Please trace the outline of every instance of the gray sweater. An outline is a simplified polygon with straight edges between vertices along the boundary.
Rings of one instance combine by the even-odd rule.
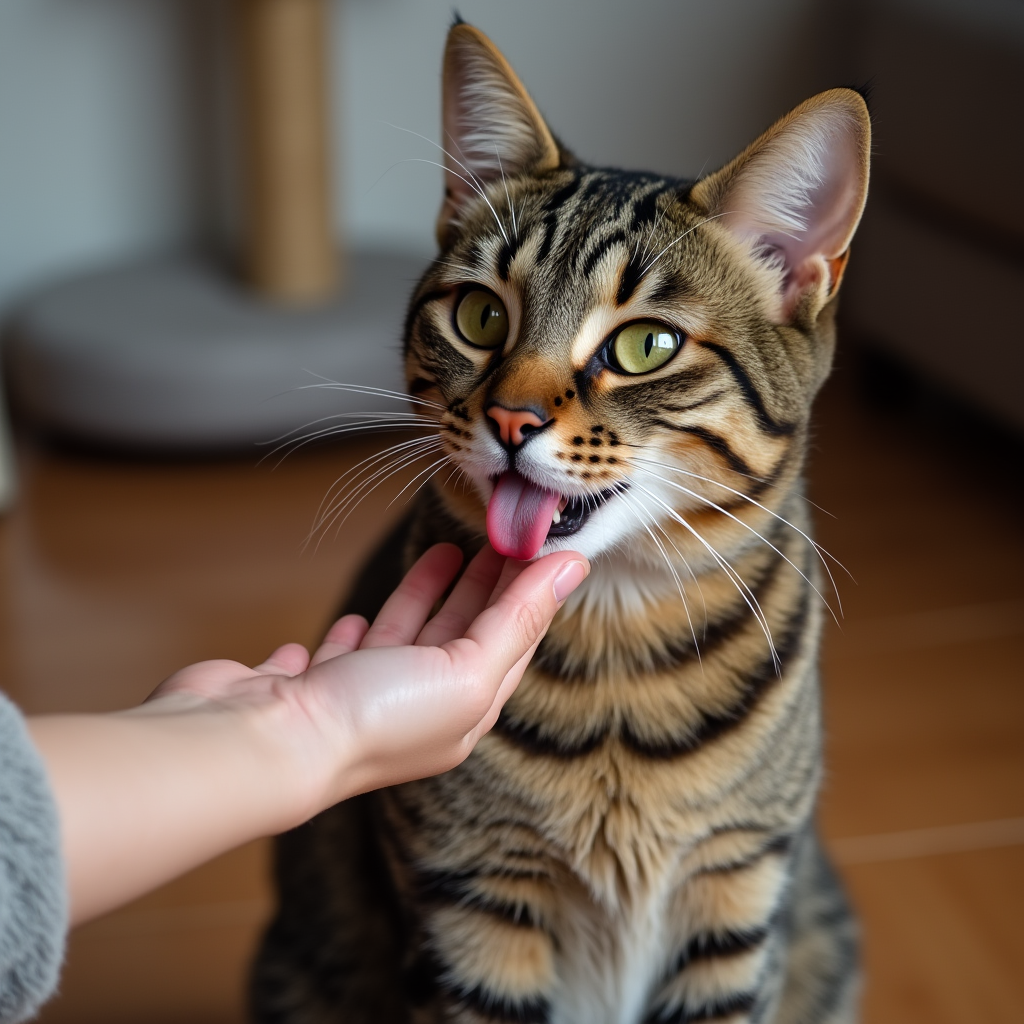
[[[68,922],[68,910],[57,811],[40,757],[31,742],[21,715],[10,701],[0,694],[0,1024],[22,1021],[34,1015],[57,986]]]

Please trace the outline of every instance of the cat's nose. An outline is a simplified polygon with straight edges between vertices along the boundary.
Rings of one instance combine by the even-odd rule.
[[[496,425],[499,438],[505,447],[517,447],[523,444],[529,435],[543,427],[546,422],[535,410],[527,408],[519,409],[508,409],[494,402],[486,410],[486,414]]]

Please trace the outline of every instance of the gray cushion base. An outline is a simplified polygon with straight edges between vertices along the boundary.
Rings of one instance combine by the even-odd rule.
[[[408,404],[367,395],[310,387],[326,379],[402,391],[401,324],[409,295],[426,261],[403,253],[354,253],[347,261],[346,289],[338,299],[314,308],[293,308],[264,302],[240,285],[217,262],[196,256],[171,257],[81,276],[39,294],[17,312],[8,341],[7,362],[12,392],[19,411],[50,433],[128,449],[211,450],[238,448],[266,441],[317,418],[356,411],[407,411]]]

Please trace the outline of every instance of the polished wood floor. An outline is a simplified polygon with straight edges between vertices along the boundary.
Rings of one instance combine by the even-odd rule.
[[[846,617],[829,631],[824,655],[829,766],[821,823],[864,921],[867,976],[864,1020],[870,1024],[1019,1024],[1024,1014],[1024,722],[1024,524],[1020,512],[1020,450],[993,449],[989,439],[933,414],[890,417],[868,411],[848,372],[839,372],[820,400],[810,478],[822,543],[855,577],[838,576]],[[315,549],[302,546],[321,499],[337,475],[380,444],[373,441],[294,456],[275,469],[252,460],[158,464],[61,454],[25,441],[21,449],[22,501],[0,525],[0,684],[28,711],[107,709],[135,703],[175,667],[214,655],[254,662],[284,640],[315,642],[354,569],[399,512],[383,495],[365,502],[342,529]],[[244,968],[269,907],[267,842],[234,852],[115,914],[79,929],[71,938],[61,996],[43,1013],[44,1024],[226,1024],[243,1020]]]

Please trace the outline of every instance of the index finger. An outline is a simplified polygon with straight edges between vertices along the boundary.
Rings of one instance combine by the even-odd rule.
[[[512,580],[494,602],[477,616],[466,630],[464,638],[454,640],[444,645],[455,663],[468,661],[463,670],[503,678],[544,634],[563,600],[589,574],[589,564],[576,552],[560,552],[549,555],[526,567]]]
[[[368,630],[359,647],[364,648],[413,644],[428,617],[433,606],[443,594],[461,565],[463,556],[459,548],[451,544],[438,544],[427,550],[411,568],[385,603]]]
[[[435,616],[428,621],[416,639],[416,644],[423,646],[440,646],[452,639],[462,636],[470,623],[489,602],[507,560],[486,543],[470,562],[442,607]]]

